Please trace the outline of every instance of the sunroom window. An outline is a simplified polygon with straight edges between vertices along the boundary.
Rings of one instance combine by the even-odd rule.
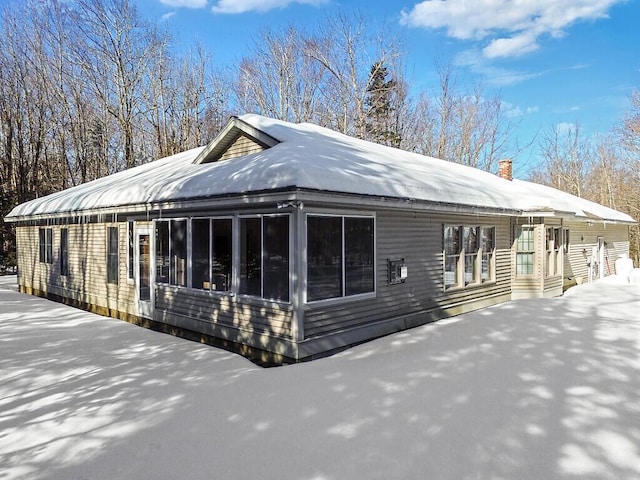
[[[307,220],[307,301],[313,301],[344,297],[374,292],[375,288],[374,274],[375,256],[375,226],[373,217],[308,215]]]
[[[192,219],[192,287],[198,289],[220,291],[229,291],[231,287],[232,241],[232,219],[209,219]]]
[[[279,301],[289,302],[289,249],[289,215],[275,215],[269,216],[240,218],[240,278],[239,293]]]
[[[481,279],[483,283],[494,279],[494,274],[495,270],[494,265],[495,235],[495,227],[481,227],[480,241],[481,247]]]
[[[42,263],[53,263],[53,233],[52,228],[39,228],[39,261]]]

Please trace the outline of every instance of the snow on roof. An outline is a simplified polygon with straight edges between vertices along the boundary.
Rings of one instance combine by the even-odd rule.
[[[626,214],[591,201],[570,194],[551,187],[535,183],[514,179],[513,183],[520,191],[527,192],[523,206],[524,211],[534,211],[547,209],[551,208],[555,211],[562,212],[567,212],[574,215],[579,218],[587,220],[599,220],[611,222],[632,223],[636,223],[632,217]]]
[[[512,182],[473,168],[361,140],[312,124],[294,124],[248,113],[230,121],[240,130],[246,125],[267,134],[281,142],[263,151],[242,157],[212,163],[194,164],[200,153],[212,146],[196,148],[19,205],[11,211],[7,219],[64,213],[80,214],[84,211],[131,205],[140,205],[289,188],[295,188],[442,203],[481,208],[497,211],[521,211],[543,207],[581,215],[583,211],[575,207],[565,198],[534,187],[527,182]],[[634,221],[629,217],[608,209],[607,220]]]

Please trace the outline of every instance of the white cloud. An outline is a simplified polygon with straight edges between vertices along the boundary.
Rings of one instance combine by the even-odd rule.
[[[218,0],[216,4],[211,8],[214,13],[229,14],[237,14],[252,11],[264,12],[273,9],[286,7],[292,3],[296,3],[317,6],[328,2],[330,0]]]
[[[207,4],[207,0],[160,0],[160,3],[171,7],[178,8],[192,8],[196,9],[205,7]]]
[[[166,13],[161,16],[161,20],[164,21],[165,21],[174,16],[176,12],[175,11],[171,11],[171,12]]]
[[[520,83],[544,74],[544,72],[526,72],[497,67],[488,64],[487,60],[483,53],[475,49],[471,49],[460,52],[453,61],[455,65],[469,68],[473,72],[483,79],[483,83],[496,87],[504,87]]]
[[[614,5],[626,0],[482,0],[426,0],[416,4],[410,11],[403,10],[401,14],[401,23],[408,26],[437,29],[445,29],[448,36],[464,40],[486,40],[490,43],[482,51],[487,58],[510,57],[529,53],[539,48],[538,39],[544,35],[559,37],[564,35],[564,29],[576,22],[606,18],[608,9]]]

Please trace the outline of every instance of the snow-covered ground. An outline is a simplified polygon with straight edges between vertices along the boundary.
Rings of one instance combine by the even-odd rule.
[[[233,354],[11,291],[15,277],[0,277],[0,479],[314,479],[591,479],[640,480],[640,285],[623,285],[608,281],[576,287],[559,299],[516,301],[382,338],[326,359],[265,370]]]

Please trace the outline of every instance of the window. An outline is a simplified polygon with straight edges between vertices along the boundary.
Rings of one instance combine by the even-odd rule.
[[[262,274],[261,247],[261,218],[242,218],[240,221],[240,237],[241,241],[240,252],[240,284],[239,293],[244,294],[257,296],[261,296],[261,278]]]
[[[445,288],[460,287],[479,284],[495,280],[495,226],[472,226],[466,225],[458,226],[444,225],[443,231],[444,281]]]
[[[210,219],[192,219],[192,288],[208,290],[211,288],[211,242]]]
[[[464,284],[467,285],[478,282],[477,268],[478,252],[478,227],[474,227],[464,226],[463,231],[464,267]]]
[[[546,238],[546,252],[545,275],[548,276],[560,275],[562,268],[562,257],[561,253],[562,241],[562,229],[558,227],[547,227]]]
[[[289,215],[284,215],[244,218],[240,218],[240,277],[239,294],[257,296],[272,300],[283,301],[289,301]]]
[[[455,226],[444,226],[444,282],[445,288],[457,286],[459,282],[458,280],[459,276],[458,271],[459,262],[461,247],[460,231],[461,227]]]
[[[307,218],[307,302],[375,292],[374,251],[375,240],[374,233],[374,217],[314,216],[310,214]]]
[[[484,282],[494,280],[495,276],[494,254],[495,246],[495,227],[481,227],[480,241],[481,263],[481,281]]]
[[[68,248],[68,228],[61,228],[60,233],[60,276],[69,276]]]
[[[518,228],[516,235],[516,275],[530,275],[534,273],[534,262],[535,240],[534,235],[535,231],[533,226],[523,226]]]
[[[169,282],[171,285],[186,286],[187,250],[187,220],[172,220],[170,223],[170,251],[171,259],[169,275]]]
[[[39,261],[42,263],[53,263],[53,233],[52,228],[39,228]]]
[[[169,283],[169,267],[170,263],[169,250],[169,221],[157,221],[155,230],[156,242],[156,281],[159,283]]]
[[[134,223],[132,220],[127,223],[127,231],[128,247],[127,252],[128,274],[128,279],[133,279],[134,277]]]
[[[118,268],[119,264],[118,251],[118,236],[118,227],[107,227],[107,283],[118,284]]]
[[[342,217],[333,217],[307,216],[307,300],[312,301],[330,298],[341,297],[343,289],[342,276]]]
[[[192,287],[197,289],[221,291],[229,291],[231,287],[232,241],[232,219],[194,219],[191,224],[192,230]]]

